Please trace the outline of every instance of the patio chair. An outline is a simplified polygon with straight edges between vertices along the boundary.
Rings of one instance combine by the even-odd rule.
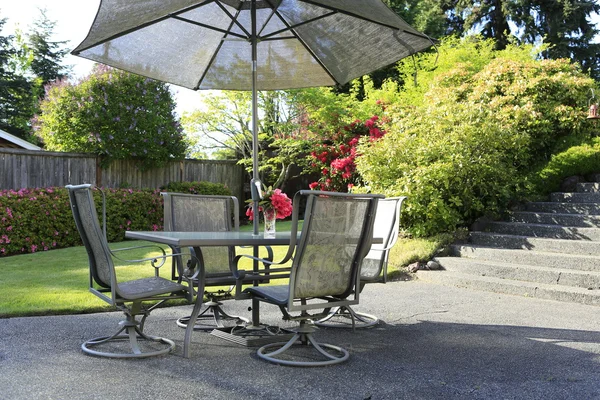
[[[226,231],[239,230],[239,209],[237,197],[231,196],[217,196],[170,193],[161,193],[164,200],[164,231]],[[226,323],[242,326],[250,321],[246,318],[229,314],[222,309],[222,300],[232,299],[236,281],[231,269],[232,262],[235,256],[235,246],[226,247],[211,247],[182,249],[174,248],[173,252],[182,253],[188,252],[198,258],[204,269],[204,294],[209,300],[203,304],[207,307],[196,318],[201,321],[193,327],[197,330],[211,330],[217,328],[224,328]],[[176,323],[181,327],[186,328],[190,317],[186,316],[179,319]],[[177,258],[179,272],[190,258],[183,257]],[[200,250],[200,255],[195,251]],[[192,264],[191,269],[196,267]]]
[[[361,263],[371,247],[373,223],[378,200],[384,196],[311,191],[300,191],[295,195],[290,247],[286,259],[294,252],[289,284],[273,286],[251,286],[244,291],[258,300],[279,306],[283,314],[283,320],[299,321],[299,327],[292,329],[295,333],[288,342],[266,344],[257,350],[257,355],[261,358],[277,364],[306,367],[327,365],[340,363],[348,359],[349,354],[347,350],[334,345],[318,343],[313,336],[316,329],[313,320],[322,317],[324,308],[359,304],[359,272]],[[304,221],[299,241],[296,247],[296,235],[300,203],[306,201]],[[311,315],[310,310],[320,310]]]
[[[360,275],[360,291],[362,291],[366,283],[386,283],[389,252],[398,240],[401,208],[406,196],[381,199],[378,204],[373,230],[373,237],[383,238],[383,243],[374,243],[362,263]],[[370,327],[378,324],[379,320],[377,316],[356,311],[350,306],[343,306],[330,309],[326,317],[314,323],[318,326],[332,328],[361,328]]]
[[[193,295],[191,279],[186,277],[182,279],[187,285],[159,277],[159,269],[171,255],[166,255],[163,249],[155,245],[121,249],[119,251],[143,247],[153,248],[162,250],[162,255],[138,260],[124,260],[130,262],[147,262],[154,268],[150,271],[153,276],[127,281],[120,280],[115,270],[114,259],[118,258],[109,247],[106,237],[106,224],[105,201],[103,201],[103,228],[100,227],[93,197],[92,185],[87,184],[67,187],[71,206],[75,223],[87,252],[89,264],[89,291],[125,314],[125,319],[119,323],[120,327],[115,334],[88,340],[81,345],[82,349],[85,353],[97,356],[117,358],[138,358],[155,356],[168,353],[176,346],[170,339],[148,335],[144,331],[145,322],[151,311],[167,300],[184,299],[191,303]],[[136,319],[141,315],[141,321]],[[150,305],[144,304],[151,301]]]

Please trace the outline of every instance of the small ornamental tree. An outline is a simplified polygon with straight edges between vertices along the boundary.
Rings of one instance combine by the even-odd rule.
[[[329,136],[330,138],[316,145],[310,154],[311,162],[311,173],[321,173],[319,180],[308,185],[312,189],[343,192],[348,191],[354,186],[361,183],[361,178],[356,172],[357,146],[361,138],[368,138],[369,142],[375,141],[384,136],[386,132],[380,128],[380,116],[374,116],[364,121],[356,120],[350,124],[343,127],[333,134]]]
[[[175,102],[166,84],[105,66],[96,66],[93,72],[76,85],[61,80],[46,87],[46,95],[41,104],[41,114],[34,118],[33,125],[37,135],[42,139],[47,150],[58,151],[86,152],[93,153],[101,157],[103,166],[117,159],[136,159],[143,169],[161,166],[170,161],[184,158],[187,146],[179,122],[174,114]]]

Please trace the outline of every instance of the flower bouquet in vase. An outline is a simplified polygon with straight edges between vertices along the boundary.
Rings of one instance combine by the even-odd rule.
[[[292,211],[292,201],[288,196],[279,189],[273,189],[270,187],[265,190],[259,203],[259,212],[262,212],[264,217],[264,237],[275,237],[276,229],[275,219],[283,219],[291,215]],[[246,214],[252,222],[254,218],[254,211],[252,205],[247,209]],[[250,199],[248,203],[252,202]]]

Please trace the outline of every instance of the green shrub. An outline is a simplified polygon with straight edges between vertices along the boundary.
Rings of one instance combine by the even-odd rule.
[[[535,60],[530,54],[528,59],[514,49],[495,53],[485,64],[470,44],[466,49],[472,52],[472,64],[465,56],[462,63],[435,75],[422,96],[423,102],[408,106],[398,103],[387,108],[387,117],[392,121],[384,128],[388,133],[380,141],[364,144],[359,149],[361,156],[356,158],[357,169],[373,192],[408,196],[403,213],[403,224],[414,236],[429,236],[467,226],[482,215],[495,216],[507,208],[509,204],[521,195],[534,166],[546,160],[567,141],[581,143],[591,136],[592,128],[585,120],[588,90],[594,83],[567,60]],[[439,53],[452,52],[453,48],[441,48]]]
[[[74,222],[66,189],[61,187],[52,188],[11,190],[0,191],[0,256],[35,252],[81,245],[81,241]],[[107,235],[110,242],[124,240],[125,230],[162,230],[163,211],[161,198],[158,191],[122,189],[106,189]],[[102,216],[102,196],[98,190],[94,194],[98,215]]]
[[[82,245],[72,214],[66,188],[59,187],[54,188],[10,190],[0,191],[0,256],[6,256]],[[103,189],[106,201],[107,237],[109,242],[119,242],[125,240],[125,232],[129,230],[163,230],[163,200],[159,190],[111,189]],[[223,185],[206,182],[184,182],[167,185],[168,190],[187,193],[221,195],[231,195],[231,191]],[[100,190],[94,190],[94,198],[99,218],[102,219],[103,196]]]
[[[194,181],[192,182],[171,182],[167,185],[160,188],[163,191],[193,194],[212,195],[222,195],[231,196],[232,194],[231,190],[222,184],[202,181]]]
[[[567,177],[577,175],[584,175],[600,172],[600,138],[596,137],[589,141],[580,145],[571,147],[564,151],[552,156],[549,162],[532,174],[529,189],[529,193],[544,196],[552,192],[559,191],[562,180]]]

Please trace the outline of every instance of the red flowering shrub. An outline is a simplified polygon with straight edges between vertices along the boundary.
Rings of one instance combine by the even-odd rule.
[[[346,192],[355,185],[360,183],[360,178],[356,171],[355,160],[357,156],[357,146],[361,137],[368,137],[370,141],[374,141],[384,136],[386,132],[380,128],[379,124],[380,120],[378,116],[374,116],[364,122],[357,120],[350,124],[345,126],[332,136],[331,140],[317,145],[310,155],[311,159],[311,172],[316,172],[322,174],[317,182],[313,182],[308,186],[312,189],[331,191]]]

